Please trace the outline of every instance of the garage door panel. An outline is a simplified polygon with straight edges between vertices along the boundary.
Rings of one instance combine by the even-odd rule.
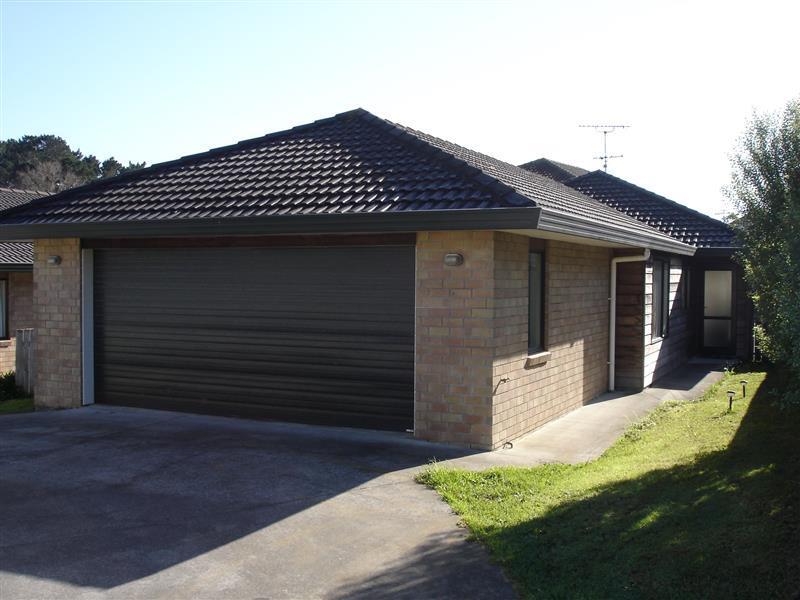
[[[246,375],[248,379],[254,380],[258,377],[271,375],[286,376],[305,381],[304,385],[313,385],[315,380],[324,379],[335,381],[342,380],[354,387],[365,387],[369,389],[375,389],[390,382],[400,382],[407,384],[406,379],[399,374],[396,365],[390,363],[357,365],[314,363],[300,365],[298,361],[282,360],[264,361],[223,359],[219,360],[183,355],[142,355],[131,360],[131,355],[107,353],[106,365],[117,365],[121,368],[133,369],[144,377],[143,371],[149,369],[158,373],[167,372],[163,365],[168,364],[171,370],[179,370],[197,380],[217,376],[222,371],[237,374]],[[106,366],[98,370],[107,382],[114,372]]]
[[[209,412],[319,422],[329,418],[337,424],[401,429],[413,426],[414,247],[337,247],[333,248],[104,249],[95,251],[95,339],[97,400],[102,402]]]
[[[296,360],[300,358],[316,359],[320,361],[335,361],[335,364],[372,365],[395,364],[403,362],[408,366],[414,363],[410,357],[406,361],[397,361],[397,350],[410,352],[414,349],[406,344],[393,351],[382,347],[366,348],[362,346],[347,348],[347,352],[343,354],[341,346],[323,348],[319,347],[310,349],[306,346],[290,346],[267,342],[262,345],[252,342],[247,344],[249,359],[255,361],[279,361],[283,359]],[[114,353],[122,355],[137,351],[150,356],[173,357],[174,339],[153,339],[149,343],[133,338],[121,338],[105,343],[105,350],[109,357]],[[231,352],[241,348],[242,344],[235,341],[214,340],[213,344],[205,340],[187,340],[182,347],[182,356],[224,360],[229,358]]]
[[[397,401],[405,397],[406,390],[387,384],[379,388],[381,393],[376,394],[376,388],[342,385],[341,380],[317,381],[299,387],[297,379],[267,376],[249,379],[233,385],[223,385],[211,377],[203,378],[189,378],[182,373],[165,371],[158,374],[171,375],[170,384],[165,386],[162,381],[153,377],[143,378],[131,371],[112,374],[119,387],[119,397],[147,392],[149,396],[155,394],[206,400],[233,401],[258,400],[261,405],[281,405],[284,398],[296,398],[306,403],[313,402],[326,402],[326,408],[337,407],[341,404],[371,408],[378,406],[383,407],[391,414],[405,414]],[[263,388],[269,386],[270,396],[263,399]]]
[[[405,427],[406,417],[399,418],[381,413],[377,414],[362,410],[358,411],[312,409],[308,410],[300,407],[290,405],[274,409],[280,411],[282,421],[350,427],[375,428],[378,420],[384,424],[380,428],[400,431]],[[264,409],[256,403],[231,401],[223,403],[216,401],[207,401],[195,399],[187,400],[173,396],[131,396],[126,400],[117,404],[144,408],[159,409],[227,416],[233,415],[246,418],[265,418]]]

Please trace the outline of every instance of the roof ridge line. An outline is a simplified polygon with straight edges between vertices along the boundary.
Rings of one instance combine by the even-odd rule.
[[[465,175],[472,181],[487,191],[498,200],[513,207],[528,206],[535,207],[540,206],[537,202],[519,193],[512,187],[506,184],[479,168],[471,165],[464,160],[445,150],[437,147],[410,132],[416,130],[393,122],[373,114],[363,109],[357,109],[341,115],[352,114],[361,118],[371,124],[385,129],[389,134],[394,136],[417,152],[422,151],[426,155],[437,158],[443,165],[461,175]]]

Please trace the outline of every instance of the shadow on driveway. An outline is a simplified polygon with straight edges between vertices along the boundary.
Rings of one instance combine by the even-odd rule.
[[[489,564],[481,547],[467,541],[448,508],[433,493],[412,482],[413,470],[435,459],[443,460],[467,454],[463,450],[409,440],[398,434],[302,426],[109,407],[95,407],[78,410],[10,416],[1,418],[0,491],[4,503],[0,516],[0,586],[4,598],[40,596],[73,597],[101,590],[127,597],[249,597],[398,596],[407,591],[415,597],[511,597],[511,591],[498,569]]]

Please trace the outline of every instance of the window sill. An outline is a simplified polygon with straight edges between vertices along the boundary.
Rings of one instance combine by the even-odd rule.
[[[10,347],[12,343],[12,340],[8,339],[0,339],[0,348],[3,348]]]
[[[543,351],[532,354],[529,354],[526,359],[525,368],[530,368],[544,364],[551,358],[551,352],[547,351]]]

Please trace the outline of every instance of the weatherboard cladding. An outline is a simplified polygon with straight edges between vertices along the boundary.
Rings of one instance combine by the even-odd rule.
[[[84,224],[251,218],[303,215],[390,213],[479,209],[541,207],[543,211],[574,218],[592,225],[634,232],[651,239],[672,242],[657,231],[570,188],[523,169],[414,130],[391,123],[360,109],[316,122],[134,172],[55,195],[3,214],[1,225]]]
[[[595,171],[569,181],[567,185],[670,236],[684,243],[700,248],[734,247],[738,245],[733,230],[724,223],[680,204],[601,171]]]

